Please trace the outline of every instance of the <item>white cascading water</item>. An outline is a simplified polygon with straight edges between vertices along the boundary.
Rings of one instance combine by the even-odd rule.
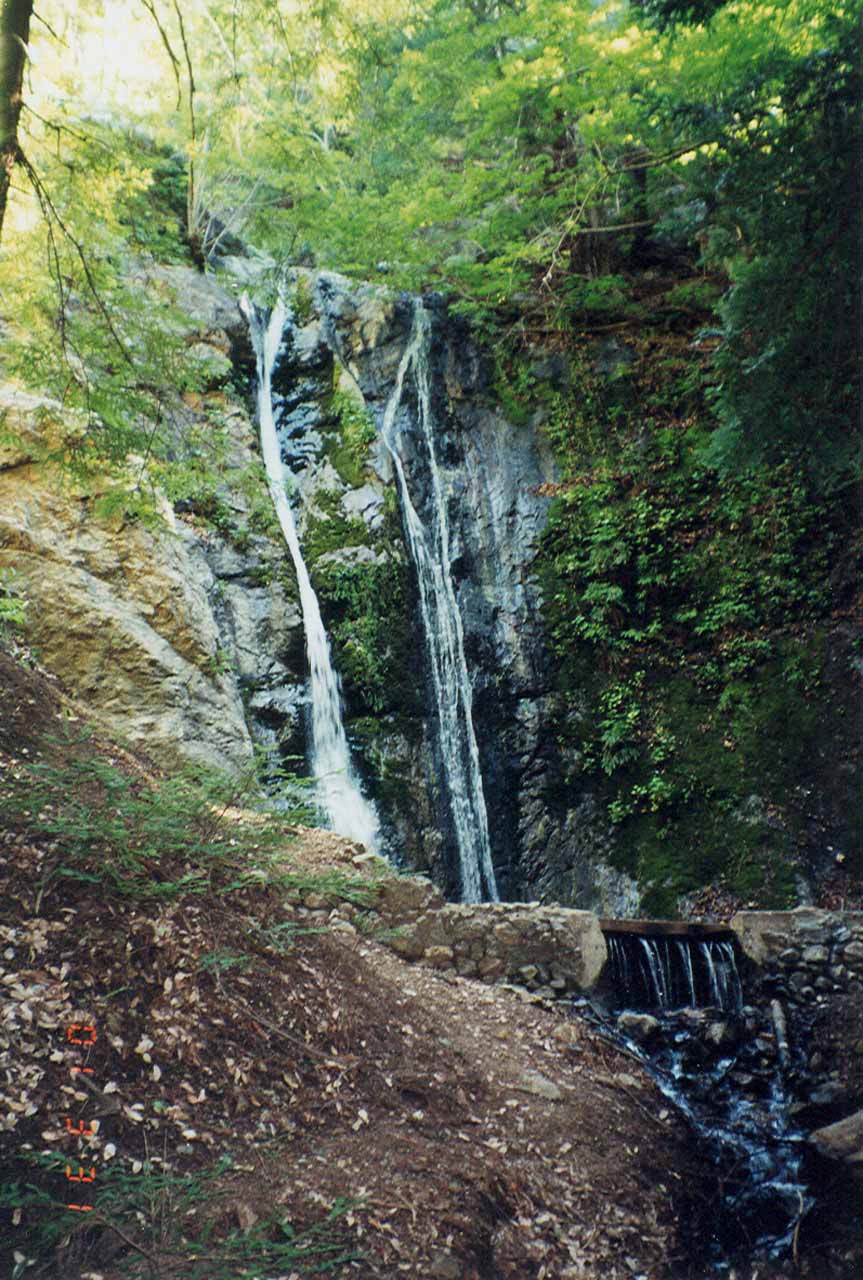
[[[672,938],[608,932],[607,937],[613,982],[619,999],[626,1006],[664,1010],[710,1006],[733,1012],[742,1008],[743,994],[732,941],[725,939]]]
[[[796,1257],[798,1229],[815,1202],[804,1162],[805,1136],[797,1126],[792,1105],[801,1080],[801,1058],[791,1058],[782,1009],[775,1000],[770,1011],[746,1004],[731,938],[666,937],[606,932],[617,1008],[653,1010],[649,1043],[626,1039],[626,1022],[604,1023],[607,1033],[642,1063],[665,1097],[688,1121],[706,1171],[712,1169],[713,1199],[705,1200],[690,1229],[705,1268],[698,1275],[721,1277],[762,1274],[752,1261]],[[784,1267],[770,1274],[791,1275]],[[604,1015],[591,1013],[601,1025]]]
[[[330,649],[319,606],[302,554],[294,519],[287,496],[272,401],[272,378],[288,313],[281,297],[274,307],[266,328],[246,298],[242,307],[249,321],[257,359],[258,385],[258,409],[261,445],[271,498],[297,574],[310,674],[312,738],[310,766],[316,779],[316,798],[332,829],[377,851],[379,846],[379,821],[373,805],[363,797],[354,773],[342,719],[339,680],[331,662]]]
[[[472,720],[472,694],[465,656],[462,624],[450,571],[450,543],[445,497],[434,448],[429,359],[431,330],[429,318],[421,302],[416,301],[411,335],[398,369],[394,388],[385,410],[381,433],[394,465],[408,541],[417,572],[423,626],[428,648],[435,700],[440,752],[447,783],[460,864],[462,900],[466,902],[497,901],[498,895],[492,862],[478,748]],[[399,413],[408,371],[412,369],[417,398],[417,425],[427,453],[431,517],[429,528],[422,524],[412,499],[401,452],[402,430]]]

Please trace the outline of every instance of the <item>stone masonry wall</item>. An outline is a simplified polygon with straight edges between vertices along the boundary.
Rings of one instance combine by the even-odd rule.
[[[595,989],[604,973],[608,951],[597,916],[590,912],[528,904],[447,904],[426,877],[384,877],[376,881],[374,902],[361,908],[314,893],[305,894],[297,912],[311,923],[324,922],[337,929],[352,930],[358,925],[404,958],[488,982],[511,982],[547,998]]]
[[[731,926],[746,957],[756,969],[756,979],[764,990],[793,1004],[806,1005],[825,1004],[836,996],[847,994],[863,997],[863,912],[828,912],[806,907],[789,912],[743,912],[734,917]]]

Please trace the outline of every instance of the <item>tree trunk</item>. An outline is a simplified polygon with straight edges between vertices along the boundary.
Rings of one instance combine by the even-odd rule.
[[[1,239],[12,172],[18,158],[18,125],[22,105],[23,77],[26,60],[33,0],[0,0],[0,235]]]

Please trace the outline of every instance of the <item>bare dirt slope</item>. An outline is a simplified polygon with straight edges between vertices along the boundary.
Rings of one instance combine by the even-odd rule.
[[[62,875],[62,840],[41,835],[32,815],[7,806],[0,842],[0,1183],[0,1275],[114,1279],[136,1275],[193,1280],[328,1275],[470,1279],[669,1277],[687,1252],[679,1216],[700,1188],[686,1133],[636,1064],[566,1012],[528,1002],[521,993],[410,966],[351,926],[304,933],[281,881],[265,883],[236,875],[244,853],[238,828],[238,864],[214,872],[199,892],[148,897],[106,889],[92,867],[83,879]],[[141,787],[148,786],[148,766],[98,736],[64,747],[70,705],[55,684],[0,652],[2,795],[40,759],[62,764],[65,751],[111,759]],[[315,833],[287,844],[283,855],[299,876],[326,878],[326,835]],[[92,1048],[68,1043],[68,1026],[95,1026]],[[344,858],[343,843],[333,842],[333,862]],[[66,1210],[69,1202],[94,1205],[92,1211]]]

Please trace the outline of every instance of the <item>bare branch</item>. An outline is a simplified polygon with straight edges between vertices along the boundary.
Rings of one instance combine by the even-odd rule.
[[[680,146],[660,155],[652,155],[646,151],[636,159],[632,159],[622,164],[610,163],[606,162],[600,154],[599,159],[609,173],[617,173],[634,172],[660,166],[679,158],[688,153],[709,145],[716,143],[717,139],[711,138],[692,142]]]
[[[180,72],[180,61],[174,51],[169,37],[160,19],[153,0],[141,0],[142,4],[152,17],[170,61],[177,89],[177,109],[179,110],[182,100],[182,88]]]
[[[65,124],[60,124],[42,117],[30,104],[23,102],[22,109],[35,118],[47,128],[59,133],[65,133],[77,139],[100,147],[108,153],[113,154],[112,148],[106,143],[93,135],[78,131]]]
[[[178,0],[172,0],[179,26],[181,41],[187,72],[190,128],[191,140],[193,144],[196,140],[196,125],[194,101],[196,90],[195,80],[189,46],[187,39],[185,25]]]
[[[68,47],[66,41],[62,39],[46,19],[38,12],[34,8],[32,17],[42,24],[48,30],[49,34],[63,46]]]
[[[202,247],[199,247],[195,210],[197,199],[197,159],[196,155],[197,127],[195,109],[196,84],[190,50],[179,0],[172,0],[179,27],[180,35],[187,75],[188,109],[190,134],[189,169],[187,192],[187,230],[188,240],[194,256],[202,258]]]

